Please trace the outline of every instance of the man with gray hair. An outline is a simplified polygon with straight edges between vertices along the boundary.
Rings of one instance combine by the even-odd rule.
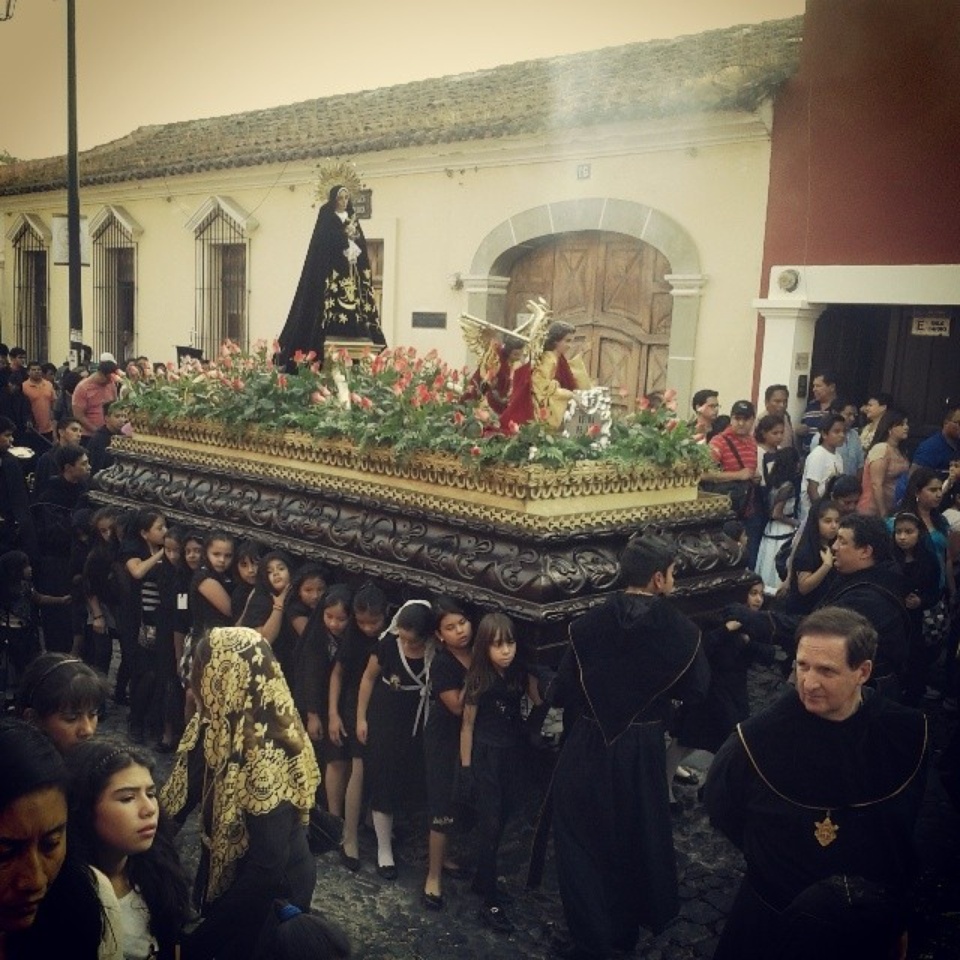
[[[877,633],[863,615],[838,607],[824,607],[802,620],[797,630],[796,686],[767,709],[739,725],[714,758],[704,791],[711,823],[743,851],[748,868],[714,956],[715,960],[797,960],[816,955],[819,960],[863,960],[906,956],[906,891],[914,866],[913,832],[924,792],[927,757],[927,729],[924,714],[896,704],[867,687],[877,649]]]

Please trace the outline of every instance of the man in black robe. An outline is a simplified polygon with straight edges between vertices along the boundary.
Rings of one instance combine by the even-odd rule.
[[[796,687],[755,717],[741,723],[714,758],[704,791],[711,822],[744,852],[747,870],[713,960],[759,960],[815,957],[819,960],[881,960],[905,950],[905,893],[914,865],[913,831],[923,797],[927,756],[927,727],[923,714],[896,704],[866,687],[877,647],[877,633],[864,617],[848,609],[823,607],[803,620],[798,630]]]
[[[631,539],[620,558],[620,575],[624,589],[570,626],[570,645],[549,692],[554,702],[565,707],[565,722],[573,720],[558,760],[553,782],[554,838],[560,891],[571,942],[557,952],[575,960],[598,960],[635,947],[641,925],[658,933],[680,912],[666,775],[664,733],[674,700],[693,701],[704,698],[709,682],[709,668],[701,647],[698,628],[664,598],[673,588],[675,551],[658,537],[646,536]]]

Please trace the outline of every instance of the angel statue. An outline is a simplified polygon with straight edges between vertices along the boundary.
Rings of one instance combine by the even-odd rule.
[[[499,416],[508,404],[512,387],[514,369],[523,359],[530,340],[523,332],[530,322],[511,332],[488,321],[462,313],[460,320],[463,337],[471,351],[480,358],[477,368],[469,380],[461,398],[465,402],[477,402],[484,403]]]
[[[373,291],[373,281],[366,240],[351,201],[351,186],[355,191],[360,185],[359,179],[348,163],[340,161],[324,171],[321,180],[326,201],[320,207],[299,283],[284,327],[279,338],[282,352],[288,359],[296,350],[314,351],[322,362],[325,344],[329,341],[341,346],[351,344],[381,347],[386,344]],[[327,189],[330,179],[338,180]]]
[[[519,425],[538,419],[558,434],[563,428],[565,415],[570,400],[574,398],[574,391],[590,389],[594,385],[584,364],[582,354],[568,358],[576,329],[573,325],[563,321],[548,322],[550,313],[542,299],[527,302],[535,312],[530,328],[529,361],[516,370],[510,400],[500,417],[501,429],[511,430],[511,423]]]

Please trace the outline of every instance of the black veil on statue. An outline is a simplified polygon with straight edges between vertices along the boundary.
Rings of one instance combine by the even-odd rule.
[[[337,212],[337,195],[343,186],[338,184],[331,188],[326,202],[320,207],[299,283],[285,324],[279,338],[282,357],[289,365],[295,351],[314,351],[322,363],[325,341],[368,341],[381,347],[386,345],[373,292],[373,280],[365,237],[349,200],[346,207],[347,219],[342,221]],[[360,249],[356,259],[351,262],[346,253],[351,241]]]

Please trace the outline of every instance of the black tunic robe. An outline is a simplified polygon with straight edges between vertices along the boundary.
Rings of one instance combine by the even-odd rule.
[[[697,700],[705,695],[710,678],[696,626],[664,599],[622,592],[575,622],[570,629],[571,645],[558,672],[555,702],[578,715],[561,750],[553,782],[554,836],[560,890],[569,933],[584,956],[606,957],[615,948],[630,951],[637,942],[641,925],[659,932],[680,911],[665,769],[664,724],[672,709],[671,700]]]
[[[744,852],[748,872],[714,957],[747,960],[784,956],[797,945],[798,931],[790,926],[791,906],[821,881],[842,875],[853,884],[877,884],[886,899],[879,912],[889,918],[895,931],[903,916],[897,908],[914,865],[913,829],[922,799],[925,780],[927,730],[924,716],[865,689],[863,706],[847,720],[836,722],[809,714],[793,689],[763,712],[739,725],[713,760],[706,785],[706,800],[712,823]],[[853,916],[840,926],[856,929]],[[848,950],[847,958],[862,955]]]
[[[325,343],[327,338],[369,340],[381,347],[385,342],[374,297],[372,275],[365,237],[351,205],[347,206],[348,219],[346,223],[336,213],[336,197],[340,187],[334,186],[327,200],[320,208],[301,276],[287,320],[279,338],[283,354],[289,365],[295,351],[314,352],[322,363]],[[360,248],[358,258],[352,264],[345,253],[351,240]]]

